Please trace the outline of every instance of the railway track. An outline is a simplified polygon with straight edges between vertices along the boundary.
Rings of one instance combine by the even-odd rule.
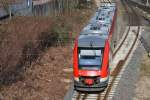
[[[111,62],[114,67],[113,69],[112,67],[111,75],[110,75],[108,87],[103,91],[102,92],[88,93],[81,92],[73,90],[72,91],[70,98],[71,96],[71,98],[67,100],[105,100],[109,99],[108,100],[112,99],[113,95],[115,94],[115,90],[117,86],[118,85],[126,66],[124,66],[126,63],[130,55],[133,50],[133,49],[137,42],[138,38],[140,34],[140,22],[138,16],[130,4],[128,0],[121,0],[122,3],[126,12],[127,15],[128,13],[128,22],[129,26],[127,27],[126,34],[125,34],[123,39],[121,40],[119,45],[116,48],[112,55],[113,56],[114,62],[113,61]],[[125,53],[126,54],[121,56],[123,57],[118,57],[121,55],[118,55],[123,53]],[[117,58],[118,60],[119,61],[115,61]],[[135,24],[135,20],[137,21]]]

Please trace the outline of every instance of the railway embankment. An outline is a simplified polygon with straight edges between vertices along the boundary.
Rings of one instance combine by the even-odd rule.
[[[149,69],[150,61],[150,57],[148,57],[147,52],[144,52],[148,50],[145,49],[141,52],[143,52],[143,55],[140,57],[142,57],[141,59],[141,63],[139,64],[140,68],[139,66],[139,72],[138,81],[136,83],[135,88],[136,86],[135,93],[134,100],[142,100],[140,99],[146,100],[150,99],[150,94],[149,96],[150,92],[150,88],[149,90],[150,84],[150,67]],[[143,33],[142,35],[144,39],[148,44],[150,47],[149,42],[150,44],[150,33],[149,35],[150,28],[149,26],[145,26],[143,29]]]
[[[0,99],[5,100],[12,100],[16,99],[23,100],[62,100],[66,92],[68,87],[70,86],[72,69],[70,68],[72,63],[72,49],[70,43],[64,45],[63,41],[58,41],[62,38],[67,38],[70,36],[75,37],[77,33],[79,33],[83,27],[88,21],[95,9],[87,9],[79,9],[71,14],[63,16],[51,18],[42,16],[40,17],[15,17],[10,21],[5,21],[1,22],[0,29],[0,36],[1,34],[0,43],[0,49],[1,53],[0,60],[1,64],[0,69]]]
[[[136,82],[138,82],[139,70],[139,66],[141,62],[141,58],[143,49],[143,47],[139,44],[136,49],[133,53],[133,55],[129,57],[127,62],[129,62],[126,65],[126,67],[123,72],[122,76],[117,87],[113,97],[112,100],[132,100],[134,95],[134,91]]]
[[[123,76],[120,81],[118,87],[116,89],[115,96],[114,94],[113,100],[121,100],[119,99],[126,100],[142,100],[140,99],[146,100],[150,98],[149,92],[150,93],[149,89],[148,89],[150,85],[149,70],[150,72],[149,68],[150,60],[147,53],[148,47],[145,47],[145,45],[149,46],[150,38],[149,30],[149,26],[143,26],[141,32],[142,32],[138,40],[139,43],[132,56],[128,58],[130,59],[129,62],[126,67],[122,76]],[[143,42],[141,42],[141,38],[140,38],[141,36],[144,40],[146,44],[143,44]]]

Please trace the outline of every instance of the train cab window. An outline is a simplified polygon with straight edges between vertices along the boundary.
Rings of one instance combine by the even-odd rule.
[[[106,23],[105,25],[104,23],[103,27],[107,27]]]
[[[102,18],[99,18],[99,20],[102,20]]]
[[[91,27],[91,30],[100,30],[100,27],[94,26],[95,27]]]
[[[97,20],[104,20],[106,19],[101,17]]]
[[[110,9],[108,7],[104,7],[103,9]]]
[[[79,60],[79,69],[86,70],[97,70],[101,68],[102,60],[102,56],[103,54],[102,49],[93,49],[87,48],[89,49],[86,48],[82,48],[84,49],[79,49],[78,55],[79,54],[78,56]]]
[[[108,25],[106,24],[104,24],[103,27],[108,27]]]

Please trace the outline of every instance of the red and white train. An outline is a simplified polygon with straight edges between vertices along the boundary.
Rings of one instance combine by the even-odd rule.
[[[110,44],[110,40],[109,40],[114,30],[115,21],[117,13],[117,8],[115,3],[102,3],[100,7],[98,9],[93,17],[92,17],[87,26],[86,25],[77,38],[75,42],[73,54],[73,65],[74,83],[74,87],[76,90],[83,91],[101,91],[105,89],[107,87],[109,78],[109,73],[110,75],[109,68],[109,60]]]

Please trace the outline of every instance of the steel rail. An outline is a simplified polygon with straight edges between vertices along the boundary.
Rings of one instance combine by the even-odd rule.
[[[118,75],[122,68],[125,63],[129,57],[129,56],[131,53],[131,52],[133,49],[136,43],[136,42],[138,39],[140,31],[140,23],[139,18],[137,14],[131,5],[129,4],[129,8],[131,9],[135,16],[138,22],[138,28],[137,33],[131,48],[130,49],[127,55],[124,60],[119,61],[119,62],[116,67],[114,71],[112,72],[112,76],[114,76],[113,81],[112,79],[111,84],[108,88],[106,94],[104,98],[104,100],[107,100],[109,93],[111,90],[115,80],[116,80],[117,75]],[[133,22],[132,22],[131,24],[131,18],[133,18],[133,17],[134,16],[130,15],[131,16],[130,18],[129,16],[130,21],[129,22],[130,26],[131,26]],[[127,6],[124,5],[125,8],[127,12],[128,15],[129,13],[127,9]],[[130,3],[128,1],[128,0],[126,2],[126,3]],[[118,50],[119,52],[119,49]],[[115,54],[116,56],[116,53]],[[133,19],[132,20],[133,21]]]
[[[127,54],[127,55],[124,60],[119,61],[119,62],[114,70],[111,75],[113,76],[109,86],[107,87],[106,92],[104,95],[104,96],[103,100],[106,100],[108,98],[109,94],[110,93],[115,81],[117,77],[117,76],[121,70],[123,66],[127,60],[136,43],[137,40],[140,32],[140,25],[139,23],[141,22],[138,22],[138,28],[136,36],[132,45]],[[125,41],[127,37],[129,34],[130,30],[130,26],[134,23],[133,21],[133,17],[136,16],[137,20],[138,19],[137,15],[133,8],[129,5],[128,8],[125,4],[129,3],[126,1],[127,2],[122,1],[122,3],[124,6],[124,8],[126,12],[128,15],[128,19],[129,27],[127,32],[126,35],[121,43],[117,49],[113,54],[113,58],[115,56],[122,46],[122,45]],[[102,99],[101,94],[102,93],[98,93],[98,96],[96,100],[100,100]],[[86,100],[86,97],[90,94],[86,93],[85,92],[85,96],[84,94],[82,100]],[[79,92],[79,94],[76,99],[76,100],[80,100],[80,98],[82,95],[83,94]],[[129,7],[130,8],[132,12],[130,15],[129,11]],[[91,100],[95,100],[93,99],[91,98]],[[134,16],[133,15],[134,13]]]

